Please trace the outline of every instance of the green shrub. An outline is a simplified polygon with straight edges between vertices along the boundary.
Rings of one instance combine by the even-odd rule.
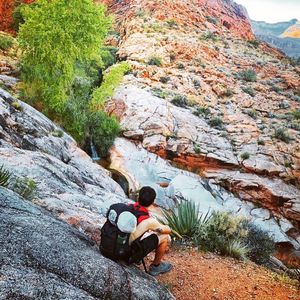
[[[243,152],[240,156],[242,160],[246,160],[250,158],[250,154],[247,152]]]
[[[249,39],[248,44],[255,47],[256,48],[258,48],[259,44],[260,46],[260,41],[255,39],[254,40],[250,40]]]
[[[22,111],[23,109],[21,103],[18,101],[13,101],[11,104],[11,106],[15,108],[17,110]]]
[[[197,108],[193,113],[194,115],[199,116],[204,116],[206,117],[211,114],[211,112],[209,108],[204,106],[201,106]]]
[[[260,139],[257,141],[258,145],[263,145],[261,146],[265,145],[265,141],[261,139]]]
[[[201,149],[199,144],[197,144],[194,146],[194,150],[196,154],[200,154],[201,153]]]
[[[175,106],[182,107],[186,107],[188,103],[187,97],[182,95],[176,95],[176,97],[175,95],[171,101],[171,103],[175,105]]]
[[[138,8],[135,13],[136,15],[136,16],[140,17],[144,17],[146,13],[145,12],[142,8]]]
[[[13,190],[24,198],[28,200],[32,200],[35,197],[37,186],[36,182],[32,179],[26,176],[27,177],[22,177],[17,179],[14,185]]]
[[[258,227],[252,223],[249,223],[247,226],[248,235],[244,238],[244,242],[248,245],[249,249],[248,256],[251,260],[258,264],[262,265],[266,265],[269,261],[270,256],[275,250],[275,244],[273,240],[269,235],[269,234]]]
[[[218,23],[218,19],[214,17],[210,16],[206,16],[207,21],[213,24],[217,25]]]
[[[249,109],[244,112],[252,118],[255,119],[257,119],[258,114],[256,110],[254,109]]]
[[[193,202],[189,201],[181,201],[178,206],[173,209],[169,211],[164,211],[163,214],[164,218],[163,222],[169,226],[172,229],[173,233],[178,234],[182,237],[187,238],[193,238],[199,226],[203,221],[200,214],[199,210],[199,206]]]
[[[200,88],[201,87],[201,83],[200,80],[196,79],[193,79],[193,84],[195,88]]]
[[[177,66],[178,69],[185,69],[185,65],[182,63],[178,63]]]
[[[226,212],[213,212],[206,223],[201,225],[198,229],[194,236],[195,243],[205,250],[218,253],[222,255],[231,255],[236,258],[240,259],[244,259],[248,249],[246,245],[243,241],[247,235],[246,227],[247,223],[245,219],[238,217],[233,217],[230,213]]]
[[[238,240],[229,240],[227,244],[224,245],[224,250],[220,251],[223,252],[225,256],[226,255],[237,259],[241,259],[244,260],[248,258],[249,248],[247,244],[242,241]]]
[[[6,50],[12,47],[14,42],[14,39],[11,37],[7,35],[4,35],[0,34],[0,49],[2,50]]]
[[[247,93],[248,94],[253,97],[255,96],[255,90],[251,87],[242,87],[243,92]]]
[[[8,170],[4,168],[4,166],[3,164],[0,168],[0,186],[5,187],[7,187],[10,181],[11,175],[11,174]]]
[[[116,118],[108,116],[107,114],[101,111],[91,113],[88,117],[88,128],[89,134],[92,138],[92,142],[94,143],[97,150],[100,156],[106,157],[109,149],[113,144],[115,139],[120,132],[120,126]]]
[[[213,117],[213,118],[208,121],[210,122],[208,122],[211,127],[222,129],[224,124],[221,118],[217,117]]]
[[[160,89],[154,88],[152,90],[153,95],[160,98],[165,99],[167,98],[168,94],[169,93],[165,91]]]
[[[299,109],[295,109],[291,111],[291,115],[292,115],[294,119],[299,120],[300,118],[300,110]]]
[[[170,77],[165,76],[161,76],[163,77],[160,77],[160,82],[166,84],[170,79]]]
[[[166,22],[168,26],[168,27],[172,28],[176,26],[177,26],[177,22],[173,19],[168,19]]]
[[[237,77],[242,80],[249,82],[256,82],[257,80],[257,75],[255,71],[251,69],[247,69],[249,70],[244,70],[237,73]]]
[[[125,74],[131,70],[131,68],[127,62],[123,62],[121,63],[116,65],[112,67],[112,68],[109,72],[104,75],[103,81],[100,87],[97,88],[93,91],[92,96],[90,103],[90,107],[91,111],[97,111],[102,110],[104,106],[106,101],[111,97],[112,97],[114,90],[118,87],[122,80]]]
[[[290,128],[296,130],[296,131],[300,131],[300,122],[298,121],[296,122],[292,122],[289,126]]]
[[[51,134],[53,135],[51,136],[58,137],[63,137],[64,133],[62,130],[54,130]]]
[[[233,96],[234,92],[232,89],[228,88],[223,92],[222,93],[220,96],[221,97],[229,97]]]
[[[275,138],[285,142],[285,143],[289,143],[291,139],[291,138],[284,128],[277,128],[276,130],[275,128],[274,136]]]
[[[105,69],[115,64],[117,61],[116,55],[117,55],[118,48],[110,46],[106,46],[101,49],[101,57],[103,64],[103,65]]]
[[[171,63],[173,61],[175,61],[176,57],[176,55],[173,51],[172,54],[171,52],[169,56],[170,58]]]
[[[218,41],[218,36],[215,34],[209,31],[203,34],[202,35],[200,38],[200,40],[210,40],[214,42]]]
[[[271,91],[273,91],[277,93],[281,92],[283,90],[281,88],[273,84],[271,86]]]
[[[148,65],[151,65],[160,66],[158,67],[162,66],[162,59],[160,57],[156,56],[151,56],[148,61]]]

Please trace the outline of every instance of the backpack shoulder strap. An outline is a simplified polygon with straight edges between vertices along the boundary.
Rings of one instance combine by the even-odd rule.
[[[134,204],[130,204],[129,206],[133,214],[136,216],[138,224],[143,220],[144,220],[150,217],[149,213],[146,209],[146,211],[143,210],[143,207],[136,203]]]

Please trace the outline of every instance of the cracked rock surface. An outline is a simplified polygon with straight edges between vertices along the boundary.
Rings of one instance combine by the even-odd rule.
[[[117,300],[121,299],[162,300],[174,299],[169,293],[165,287],[160,286],[154,278],[133,267],[127,268],[101,256],[95,244],[83,234],[65,223],[54,218],[40,207],[23,199],[16,194],[4,188],[0,188],[0,299],[41,299],[45,300],[58,299],[78,299],[82,300],[111,299]]]

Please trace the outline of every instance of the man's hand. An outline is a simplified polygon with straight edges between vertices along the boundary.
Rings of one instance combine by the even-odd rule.
[[[161,228],[157,228],[155,231],[160,234],[164,233],[163,232],[163,229]]]

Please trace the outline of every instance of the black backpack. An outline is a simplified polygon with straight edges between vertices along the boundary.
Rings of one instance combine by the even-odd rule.
[[[142,240],[139,238],[134,241],[129,245],[130,234],[135,230],[138,217],[148,215],[147,213],[134,209],[134,205],[127,205],[123,203],[118,203],[111,205],[107,213],[107,220],[101,230],[100,250],[103,255],[115,261],[123,261],[129,264],[139,262],[148,254],[156,248],[158,244],[158,239],[157,235],[153,234]],[[127,220],[129,224],[128,228],[124,228],[124,226],[120,226],[120,222],[121,218],[124,224]]]

